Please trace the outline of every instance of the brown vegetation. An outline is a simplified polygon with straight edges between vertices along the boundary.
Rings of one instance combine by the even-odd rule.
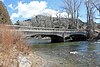
[[[16,59],[20,53],[22,53],[26,55],[29,54],[29,53],[31,49],[30,47],[26,45],[24,41],[22,35],[21,37],[21,32],[19,32],[15,31],[12,27],[8,27],[5,25],[0,25],[0,64],[1,66],[0,67],[2,66],[3,67],[11,67],[11,64],[14,63],[14,64],[18,61]],[[6,65],[6,66],[3,65],[7,64]]]

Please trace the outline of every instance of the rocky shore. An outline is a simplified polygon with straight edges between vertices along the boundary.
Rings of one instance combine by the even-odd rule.
[[[44,58],[46,57],[41,54],[42,53],[36,52],[34,52],[30,51],[29,54],[26,54],[22,52],[17,50],[13,47],[13,48],[10,49],[7,53],[5,52],[0,51],[0,67],[60,67],[60,63],[58,64],[59,61],[56,61],[48,58]]]

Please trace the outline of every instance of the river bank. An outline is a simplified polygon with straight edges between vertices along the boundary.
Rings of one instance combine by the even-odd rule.
[[[59,63],[63,63],[61,60],[57,61],[57,58],[53,58],[51,59],[45,56],[42,55],[45,55],[41,53],[36,51],[35,53],[34,51],[32,52],[33,51],[27,52],[30,54],[26,54],[13,48],[9,48],[11,49],[6,53],[0,51],[0,66],[3,67],[48,67],[46,66],[51,67],[61,67],[61,64]]]

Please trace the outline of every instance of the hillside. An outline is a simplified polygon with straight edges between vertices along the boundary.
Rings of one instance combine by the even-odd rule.
[[[27,26],[40,27],[44,27],[57,28],[66,28],[69,29],[67,28],[74,29],[76,28],[76,25],[73,24],[72,19],[65,18],[57,17],[53,17],[47,16],[40,15],[33,17],[33,18],[22,21],[19,21],[19,20],[14,24],[17,25]],[[74,20],[78,22],[79,29],[80,28],[82,28],[82,26],[85,26],[85,23],[78,19],[79,20]]]
[[[0,1],[0,24],[12,24],[10,18],[9,14],[8,14],[7,10],[2,1]]]

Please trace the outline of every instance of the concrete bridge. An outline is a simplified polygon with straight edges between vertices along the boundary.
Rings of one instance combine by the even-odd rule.
[[[51,42],[64,42],[66,40],[70,40],[68,39],[75,40],[86,40],[87,36],[87,35],[86,31],[82,30],[69,29],[57,28],[52,28],[38,27],[25,26],[11,25],[6,25],[12,27],[17,31],[20,32],[22,32],[23,36],[26,37],[32,37],[39,36],[46,37],[50,37],[51,38]]]

